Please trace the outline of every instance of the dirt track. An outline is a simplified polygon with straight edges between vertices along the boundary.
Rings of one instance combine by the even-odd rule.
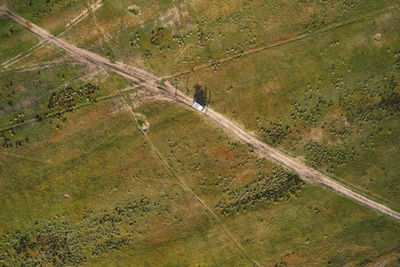
[[[356,201],[370,208],[388,215],[395,219],[400,221],[400,213],[394,211],[384,205],[380,204],[357,193],[342,185],[336,181],[317,171],[307,166],[294,158],[283,153],[269,146],[257,138],[254,134],[247,131],[238,125],[211,109],[208,109],[205,115],[211,120],[215,122],[227,131],[242,141],[254,147],[261,156],[267,157],[292,170],[298,173],[303,180],[320,184],[338,193]],[[91,52],[78,48],[55,37],[46,31],[16,15],[6,10],[6,14],[9,18],[25,27],[35,34],[46,40],[50,43],[64,50],[76,58],[113,71],[135,82],[136,84],[145,86],[150,89],[157,90],[166,96],[172,98],[176,101],[190,107],[193,100],[172,86],[169,82],[163,83],[161,79],[146,71],[129,66],[119,62],[114,64],[107,59]]]
[[[66,33],[66,32],[79,23],[83,20],[88,16],[90,12],[93,12],[100,8],[103,4],[102,0],[100,0],[90,6],[81,13],[67,24],[65,30],[57,36],[60,37]],[[40,42],[33,47],[26,51],[12,58],[7,60],[0,65],[5,69],[7,69],[11,66],[23,59],[29,56],[36,50],[44,46],[45,44],[45,40],[41,40]]]

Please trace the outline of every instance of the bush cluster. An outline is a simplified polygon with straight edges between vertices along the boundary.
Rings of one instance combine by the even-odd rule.
[[[2,133],[0,136],[0,144],[2,148],[8,149],[13,147],[12,141]]]
[[[399,112],[399,105],[400,101],[399,90],[399,84],[393,76],[389,79],[384,80],[383,85],[371,85],[367,80],[362,86],[353,88],[341,93],[339,100],[339,106],[346,111],[347,119],[351,122],[356,123],[369,121],[374,122],[381,122],[386,118]]]
[[[290,132],[290,128],[288,125],[284,127],[283,127],[281,122],[279,121],[273,121],[275,122],[270,122],[268,127],[266,128],[262,125],[260,129],[261,130],[262,136],[265,142],[276,145],[277,144],[281,144]]]
[[[358,155],[354,146],[340,145],[342,146],[336,146],[329,148],[322,144],[315,142],[311,141],[306,144],[304,148],[308,162],[314,167],[327,166],[329,167],[328,171],[332,171],[334,167],[344,164],[348,163],[354,160]]]
[[[85,209],[86,213],[85,217],[78,225],[67,221],[61,220],[57,217],[47,222],[36,222],[34,227],[17,230],[11,233],[7,233],[0,237],[0,266],[29,266],[38,265],[73,266],[80,265],[86,262],[89,257],[96,256],[133,244],[134,240],[133,234],[127,235],[123,234],[123,230],[129,229],[132,234],[134,231],[137,217],[142,216],[150,211],[150,200],[145,196],[141,196],[140,198],[131,203],[116,207],[108,213],[105,209],[101,215],[94,215],[93,211]]]
[[[298,175],[287,171],[282,168],[274,168],[273,172],[269,175],[264,175],[260,171],[258,177],[253,178],[253,179],[250,183],[236,189],[227,189],[228,198],[222,199],[215,207],[220,210],[221,214],[228,215],[236,213],[246,209],[250,206],[253,206],[259,202],[266,201],[273,201],[277,202],[283,199],[287,199],[301,189],[303,182]]]
[[[60,109],[58,108],[65,109],[72,108],[77,104],[75,103],[84,97],[86,97],[88,101],[92,101],[95,99],[91,97],[96,91],[100,90],[98,86],[94,85],[89,82],[85,84],[80,85],[77,89],[69,86],[65,89],[57,93],[53,93],[50,98],[49,102],[47,106],[49,110]]]
[[[315,126],[323,117],[327,112],[328,108],[333,105],[333,102],[327,100],[322,96],[316,96],[311,92],[307,92],[305,95],[304,100],[301,102],[294,100],[293,99],[291,103],[290,116],[293,120],[299,120],[303,122],[307,126]]]
[[[29,10],[33,19],[38,19],[47,16],[51,14],[57,10],[70,7],[75,4],[78,0],[24,0],[20,1],[19,5],[23,5],[29,7]]]

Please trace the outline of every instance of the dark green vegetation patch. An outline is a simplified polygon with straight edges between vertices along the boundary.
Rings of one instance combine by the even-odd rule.
[[[249,183],[237,189],[226,188],[226,192],[229,196],[227,200],[226,198],[216,205],[216,208],[219,209],[222,214],[226,215],[236,213],[242,210],[245,210],[261,201],[272,201],[277,202],[281,200],[288,199],[292,195],[296,194],[296,192],[300,190],[303,183],[297,174],[293,174],[279,168],[275,168],[270,176],[261,173]]]
[[[149,212],[150,206],[157,206],[157,203],[151,203],[147,197],[143,196],[135,201],[117,206],[111,211],[104,210],[98,214],[94,214],[92,210],[88,209],[84,210],[83,220],[77,225],[62,219],[62,216],[58,215],[53,219],[48,222],[36,222],[32,228],[14,230],[16,231],[4,234],[0,239],[0,263],[9,266],[18,266],[52,264],[57,266],[68,265],[80,265],[86,262],[87,258],[100,255],[114,250],[118,250],[126,246],[134,244],[134,237],[128,233],[134,233],[136,221],[140,217]]]

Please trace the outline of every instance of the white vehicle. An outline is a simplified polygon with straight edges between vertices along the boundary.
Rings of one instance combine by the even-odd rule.
[[[204,113],[205,109],[205,107],[204,107],[198,103],[196,102],[195,101],[192,105],[193,108],[203,113]]]

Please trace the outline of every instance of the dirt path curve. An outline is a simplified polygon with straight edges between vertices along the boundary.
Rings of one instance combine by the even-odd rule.
[[[254,147],[261,156],[267,157],[292,170],[298,173],[303,180],[320,184],[338,193],[356,201],[370,208],[388,215],[400,222],[400,213],[397,212],[382,204],[376,202],[351,190],[325,175],[307,166],[301,162],[290,156],[285,154],[280,151],[269,146],[260,140],[252,133],[247,131],[235,123],[226,118],[212,109],[208,109],[206,116],[230,133],[242,141]],[[151,89],[160,91],[167,96],[172,98],[176,101],[190,107],[193,100],[172,86],[169,82],[163,83],[161,79],[143,70],[126,65],[122,63],[110,63],[107,59],[86,50],[80,49],[53,36],[43,29],[6,10],[6,14],[9,18],[25,27],[32,32],[48,41],[50,43],[64,50],[77,58],[113,71],[133,81],[139,85],[145,86]]]

